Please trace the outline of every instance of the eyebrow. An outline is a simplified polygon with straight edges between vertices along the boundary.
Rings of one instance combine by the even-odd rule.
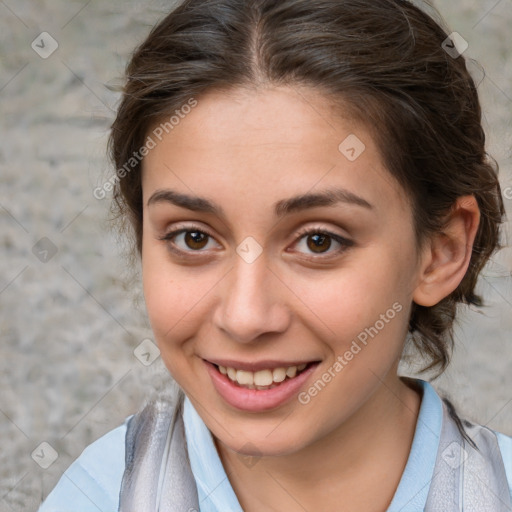
[[[363,198],[345,189],[335,188],[313,193],[306,193],[278,201],[274,205],[274,212],[277,217],[282,217],[288,214],[305,210],[316,207],[327,206],[332,206],[338,203],[350,204],[362,207],[369,210],[373,210],[373,205]],[[222,207],[203,197],[189,195],[169,189],[159,189],[152,194],[148,200],[147,205],[149,206],[156,203],[171,203],[175,205],[192,211],[212,214],[226,218],[224,211]]]

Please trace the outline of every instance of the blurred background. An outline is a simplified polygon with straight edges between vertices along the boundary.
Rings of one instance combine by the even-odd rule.
[[[0,332],[1,338],[0,361],[0,511],[35,511],[66,469],[88,444],[118,425],[144,403],[145,398],[168,381],[167,372],[152,344],[152,334],[146,319],[138,269],[129,270],[124,246],[107,225],[109,198],[96,199],[92,191],[113,173],[106,158],[106,141],[119,96],[114,87],[119,86],[127,58],[151,27],[173,7],[173,1],[93,0],[0,0]],[[483,308],[463,308],[456,329],[456,348],[451,368],[433,384],[442,393],[449,395],[464,416],[512,436],[512,251],[510,247],[511,224],[504,225],[504,249],[495,255],[485,270],[478,285],[487,305]],[[457,32],[470,44],[463,54],[480,63],[486,74],[471,60],[468,65],[477,81],[483,105],[489,152],[498,160],[509,215],[512,207],[511,125],[512,115],[512,0],[437,0],[435,4],[452,30]],[[402,373],[415,376],[416,367],[402,366]]]

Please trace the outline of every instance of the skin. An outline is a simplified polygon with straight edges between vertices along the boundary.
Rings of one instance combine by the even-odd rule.
[[[422,397],[412,382],[397,377],[397,368],[406,335],[411,303],[433,305],[456,288],[466,270],[480,215],[473,197],[461,198],[449,218],[445,232],[427,241],[421,249],[415,243],[411,208],[405,193],[385,168],[374,141],[363,125],[336,115],[325,97],[306,88],[271,87],[257,90],[211,91],[197,99],[199,104],[143,159],[143,227],[142,266],[144,293],[150,322],[164,362],[214,436],[219,455],[244,511],[297,510],[345,510],[383,511],[390,504],[406,465]],[[257,413],[241,411],[227,404],[214,389],[203,359],[227,358],[240,361],[282,360],[321,361],[302,389],[306,390],[345,353],[359,333],[371,326],[397,302],[403,309],[306,405],[293,398],[278,408]],[[273,205],[279,200],[332,187],[345,189],[371,203],[371,208],[342,202],[275,217]],[[204,197],[221,206],[226,217],[188,210],[165,201],[146,203],[156,191],[164,189]],[[344,246],[333,240],[316,251],[310,237],[301,235],[300,230],[309,227],[339,235],[352,242]],[[349,134],[355,134],[367,147],[355,161],[349,161],[337,148]],[[179,234],[173,241],[160,238],[184,225],[192,231],[203,230],[210,234],[198,247]],[[264,251],[249,264],[235,250],[250,235]],[[254,455],[256,464],[248,466],[243,455]],[[185,254],[177,255],[171,248],[180,248]]]

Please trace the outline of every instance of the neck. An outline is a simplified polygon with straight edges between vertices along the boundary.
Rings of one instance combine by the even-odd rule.
[[[245,512],[268,510],[338,510],[343,495],[343,509],[354,510],[382,511],[389,505],[395,492],[406,464],[414,435],[421,399],[420,393],[409,380],[399,379],[394,373],[393,378],[388,377],[364,405],[348,420],[327,436],[293,453],[281,456],[263,456],[254,467],[248,468],[237,454],[217,441],[217,448],[234,490]]]

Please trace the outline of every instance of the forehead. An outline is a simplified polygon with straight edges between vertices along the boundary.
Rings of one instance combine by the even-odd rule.
[[[404,192],[385,168],[376,144],[363,124],[334,108],[327,98],[310,89],[294,87],[276,87],[256,90],[211,91],[197,98],[197,106],[161,135],[160,140],[144,159],[142,179],[144,202],[158,189],[169,188],[202,196],[217,197],[216,202],[224,202],[227,208],[250,198],[252,207],[264,208],[285,197],[328,188],[341,187],[362,197],[375,206],[376,210],[394,208],[403,213],[408,207]]]

